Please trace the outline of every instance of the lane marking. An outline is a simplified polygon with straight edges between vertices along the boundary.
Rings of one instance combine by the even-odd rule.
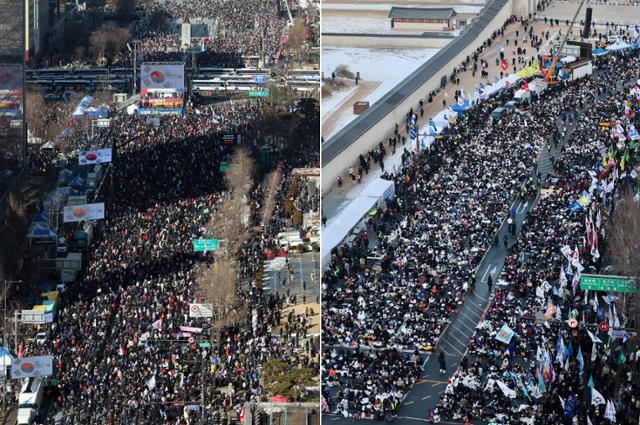
[[[461,340],[453,334],[453,329],[452,331],[450,327],[448,334],[448,336],[450,336],[452,337],[457,341],[463,345],[464,348],[468,343],[469,342],[463,342],[465,341]],[[465,337],[466,339],[466,336]]]
[[[472,332],[472,334],[475,330],[465,323],[464,320],[460,319],[462,320],[458,320],[456,323],[461,325],[462,326],[466,329]]]
[[[422,365],[423,370],[425,368],[428,361],[430,359],[431,353],[428,353]]]
[[[526,209],[529,203],[528,199],[525,203],[520,205],[516,211],[517,214],[522,214]]]
[[[429,396],[422,397],[422,400],[424,400],[428,399],[432,397],[431,395],[427,395]]]
[[[464,356],[464,354],[455,347],[452,343],[445,339],[446,340],[442,341],[446,343],[458,353],[462,356]]]
[[[410,405],[414,403],[413,399],[412,401],[409,401],[402,404],[404,405]]]

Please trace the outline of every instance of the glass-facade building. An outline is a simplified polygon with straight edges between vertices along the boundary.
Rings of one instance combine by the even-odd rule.
[[[24,0],[0,0],[0,213],[4,212],[4,202],[8,193],[26,171],[27,166],[26,131],[24,123],[24,102],[25,48],[24,44],[25,18]]]

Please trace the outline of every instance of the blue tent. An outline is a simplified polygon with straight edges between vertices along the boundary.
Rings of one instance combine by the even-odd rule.
[[[452,111],[457,112],[462,112],[466,110],[471,108],[471,104],[470,104],[469,100],[463,100],[465,101],[461,104],[459,104],[459,103],[452,106],[451,107]]]
[[[605,49],[600,48],[592,50],[592,54],[596,56],[607,54],[609,52]]]
[[[78,176],[77,175],[69,184],[69,186],[76,188],[80,188],[84,187],[85,181],[82,177]]]
[[[44,223],[48,223],[49,219],[48,213],[44,210],[37,213],[33,220],[34,223],[39,222]]]

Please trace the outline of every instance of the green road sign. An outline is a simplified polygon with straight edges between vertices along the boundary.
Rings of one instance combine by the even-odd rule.
[[[211,343],[209,342],[201,342],[198,344],[200,348],[207,348],[211,347]]]
[[[194,239],[193,242],[194,248],[194,252],[201,252],[214,251],[218,248],[219,240],[213,239]]]
[[[263,91],[250,91],[249,93],[249,97],[268,97],[269,95],[269,91],[267,90]]]
[[[220,162],[220,172],[224,172],[228,171],[229,167],[229,166],[228,162]]]
[[[620,276],[594,275],[584,274],[580,276],[580,288],[584,290],[595,290],[602,291],[636,293],[636,285],[634,281],[626,277]]]

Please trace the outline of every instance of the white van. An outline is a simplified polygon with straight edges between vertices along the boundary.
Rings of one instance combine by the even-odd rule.
[[[36,418],[42,402],[44,389],[42,379],[32,377],[24,380],[19,396],[19,404],[17,425],[30,425]]]

